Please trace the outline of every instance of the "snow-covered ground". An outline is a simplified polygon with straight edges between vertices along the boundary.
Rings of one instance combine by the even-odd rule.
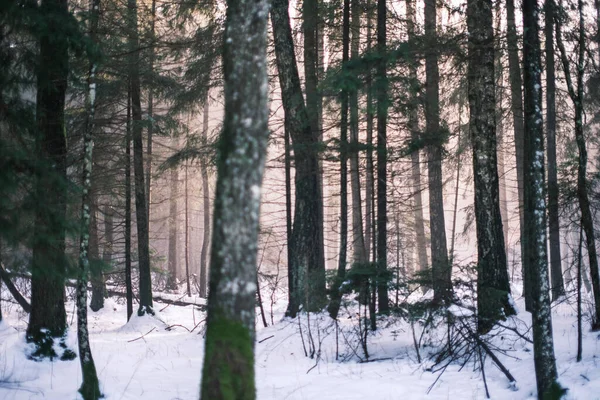
[[[355,346],[352,331],[356,325],[356,319],[343,314],[337,336],[335,327],[327,316],[311,316],[310,323],[313,340],[321,355],[312,359],[305,356],[298,320],[281,319],[284,304],[276,304],[275,309],[275,325],[263,329],[259,318],[256,351],[256,372],[258,400],[371,399],[485,399],[485,390],[480,371],[470,362],[460,371],[460,365],[450,365],[441,377],[427,370],[432,361],[417,362],[411,328],[407,322],[389,322],[369,339],[370,362],[361,362],[356,355],[363,357],[361,348]],[[129,399],[160,400],[197,399],[203,358],[203,343],[204,313],[193,306],[182,307],[157,304],[157,317],[133,317],[129,323],[125,324],[125,306],[109,298],[104,309],[89,316],[92,349],[104,394],[109,400]],[[81,379],[79,361],[34,362],[26,359],[27,347],[24,338],[27,317],[14,306],[4,311],[5,320],[0,325],[0,400],[46,399],[51,400],[76,399]],[[568,399],[600,399],[600,370],[596,360],[600,353],[600,336],[584,327],[583,362],[576,363],[577,339],[576,314],[573,306],[564,303],[554,308],[554,334],[558,371],[561,384],[569,389]],[[516,386],[511,386],[504,374],[487,359],[485,371],[490,394],[493,399],[532,399],[536,397],[532,345],[507,331],[497,338],[497,344],[508,350],[508,355],[498,355],[502,362],[517,380]],[[72,349],[77,350],[73,306],[72,302],[68,305],[70,326],[68,344]],[[301,321],[304,343],[308,344],[308,322],[305,315]],[[521,328],[530,322],[529,314],[521,312]],[[431,347],[421,348],[421,354],[426,356]],[[336,346],[340,357],[336,362]],[[445,328],[441,327],[439,334],[444,334]]]

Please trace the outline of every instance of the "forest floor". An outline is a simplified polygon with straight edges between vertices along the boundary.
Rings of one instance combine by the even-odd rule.
[[[303,316],[300,320],[281,319],[285,304],[277,302],[267,313],[268,328],[262,327],[262,320],[257,318],[256,370],[258,400],[377,399],[485,399],[486,391],[480,368],[474,357],[462,368],[459,363],[449,365],[442,374],[429,370],[434,362],[428,356],[439,349],[436,345],[446,334],[446,325],[426,329],[420,350],[423,361],[418,363],[411,325],[403,320],[391,318],[379,320],[380,329],[370,335],[368,344],[369,362],[365,362],[364,352],[358,341],[358,318],[345,311],[337,328],[326,315]],[[125,305],[109,298],[101,311],[88,313],[92,350],[104,394],[107,399],[182,400],[197,399],[203,356],[204,312],[193,306],[156,305],[157,317],[133,317],[129,323],[125,323]],[[79,361],[36,362],[27,359],[28,346],[24,339],[27,317],[16,306],[4,307],[5,320],[0,325],[0,400],[44,399],[49,400],[76,400],[81,378]],[[600,335],[589,331],[589,324],[584,323],[583,340],[583,360],[577,364],[577,328],[575,307],[566,301],[554,307],[553,317],[555,348],[560,383],[569,389],[568,399],[600,399]],[[488,389],[492,399],[536,399],[532,344],[509,330],[497,331],[491,343],[505,350],[506,354],[497,353],[502,363],[518,381],[513,385],[487,356],[484,368]],[[524,311],[521,299],[517,304],[521,311],[517,318],[505,323],[517,328],[525,337],[530,336],[530,315]],[[68,303],[69,328],[68,345],[76,351],[76,326],[73,303]],[[417,341],[421,336],[423,326],[418,322],[413,325]],[[314,358],[305,357],[305,348],[310,351],[311,337],[315,350]],[[175,299],[181,296],[169,295]]]

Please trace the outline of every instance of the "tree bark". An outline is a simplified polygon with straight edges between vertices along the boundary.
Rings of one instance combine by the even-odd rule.
[[[560,387],[557,382],[557,372],[554,354],[548,272],[546,229],[546,202],[545,197],[543,136],[542,115],[541,64],[538,15],[540,10],[535,0],[523,0],[523,7],[524,47],[523,45],[525,123],[524,160],[525,172],[524,213],[525,220],[524,229],[525,249],[524,266],[531,274],[531,293],[533,297],[532,322],[534,346],[534,360],[538,393],[538,399],[561,398],[553,393]]]
[[[348,198],[347,182],[348,152],[348,126],[349,94],[347,89],[343,88],[340,94],[341,111],[340,132],[340,241],[337,274],[331,292],[331,299],[328,307],[328,311],[332,319],[337,319],[341,301],[341,293],[339,289],[345,278],[346,273],[347,255],[348,223],[348,206],[347,202]],[[350,21],[350,0],[344,0],[343,10],[342,47],[342,62],[344,66],[349,61]],[[354,209],[355,205],[354,200],[354,186],[352,186],[353,202],[353,229],[355,221]],[[362,227],[362,219],[359,220]],[[360,210],[360,201],[358,205]]]
[[[218,173],[214,215],[214,237],[211,254],[206,343],[200,398],[206,400],[252,400],[256,398],[254,374],[255,311],[257,274],[256,269],[259,220],[260,194],[269,133],[268,125],[267,34],[267,24],[269,5],[267,0],[228,0],[223,50],[223,62],[225,102],[225,114],[223,130],[219,146]]]
[[[421,176],[421,169],[420,150],[417,149],[411,153],[411,173],[414,207],[414,215],[416,239],[416,249],[418,261],[418,270],[422,271],[426,270],[428,266],[427,245],[424,223]],[[411,92],[411,106],[408,113],[408,125],[411,135],[411,140],[416,141],[421,140],[419,129],[418,116],[420,84],[417,72],[417,60],[413,57],[409,63],[409,77],[412,85]],[[406,0],[406,11],[408,36],[409,42],[415,39],[416,35],[415,25],[416,25],[415,0]]]
[[[95,215],[96,210],[93,203],[94,197],[92,190],[92,178],[93,158],[95,115],[96,79],[97,66],[94,55],[90,55],[90,65],[88,75],[88,90],[86,94],[86,124],[83,136],[84,159],[83,164],[83,187],[81,233],[79,259],[79,268],[77,272],[76,302],[77,306],[77,332],[80,364],[82,373],[82,383],[79,390],[84,400],[96,400],[102,397],[96,369],[91,350],[87,322],[87,283],[90,270],[90,258],[94,257],[99,261],[97,226]],[[93,44],[97,43],[97,35],[100,0],[92,0],[90,14],[90,38]],[[103,303],[103,292],[100,297]],[[95,239],[95,243],[90,242]],[[92,244],[96,248],[91,248]]]
[[[95,312],[104,307],[104,295],[105,287],[102,269],[102,263],[100,260],[98,231],[97,212],[97,206],[94,202],[94,190],[92,186],[90,197],[90,220],[88,224],[89,239],[88,248],[88,262],[90,262],[90,266],[89,271],[91,276],[92,294],[90,304],[90,309]]]
[[[205,298],[207,294],[207,261],[210,239],[210,211],[211,213],[209,186],[208,175],[208,168],[206,159],[202,158],[200,163],[202,182],[203,208],[203,235],[200,259],[200,297]],[[208,136],[209,110],[208,95],[207,95],[204,102],[202,137],[203,145],[208,146]]]
[[[526,310],[531,312],[533,299],[530,292],[529,272],[524,267],[525,263],[523,261],[526,250],[524,247],[524,213],[523,207],[524,201],[524,188],[523,184],[524,168],[523,156],[524,140],[524,123],[523,110],[522,79],[519,54],[518,40],[515,19],[515,9],[514,0],[506,0],[507,24],[507,41],[509,68],[509,75],[511,95],[511,107],[513,120],[517,181],[517,189],[519,209],[520,233],[520,245],[522,265],[523,289]]]
[[[516,313],[511,303],[502,220],[500,211],[499,194],[499,181],[497,169],[496,128],[496,108],[494,63],[493,16],[491,0],[467,0],[468,48],[468,92],[470,111],[469,127],[473,153],[473,169],[475,193],[475,208],[478,256],[477,263],[478,280],[477,285],[478,331],[486,334],[496,322]]]
[[[552,300],[554,301],[565,294],[561,262],[559,208],[559,190],[557,172],[556,133],[556,89],[554,39],[554,29],[555,9],[554,0],[545,0],[544,6],[545,12],[545,42],[546,64],[546,129],[547,151],[548,178],[548,214],[550,241],[550,258],[551,278]]]
[[[358,88],[352,88],[349,92],[350,128],[350,134],[349,153],[351,182],[352,204],[353,262],[363,264],[368,261],[364,237],[362,208],[361,189],[359,165],[359,119]],[[358,59],[359,55],[360,35],[360,5],[358,0],[352,0],[351,5],[351,55],[352,59]]]
[[[139,301],[138,316],[148,313],[153,315],[151,276],[150,269],[149,238],[149,229],[145,186],[144,181],[144,171],[143,152],[141,98],[140,100],[141,89],[139,71],[139,44],[137,14],[137,0],[128,0],[129,23],[130,33],[129,41],[130,47],[130,63],[129,68],[131,91],[133,150],[133,160],[135,187],[136,220],[137,224],[138,250],[139,288]]]
[[[375,214],[374,210],[375,198],[374,171],[373,148],[374,114],[372,74],[372,69],[368,70],[366,78],[366,100],[367,104],[366,119],[366,148],[366,166],[365,189],[365,245],[368,259],[371,261],[376,261],[375,224]],[[367,1],[367,36],[366,40],[367,52],[371,52],[373,39],[372,37],[373,13],[373,8],[371,2]]]
[[[168,251],[168,269],[167,288],[173,290],[177,289],[178,246],[178,232],[179,220],[178,216],[179,180],[179,166],[175,166],[171,168],[170,175],[170,188],[169,211],[169,228]],[[176,148],[179,148],[179,142],[177,139],[176,144]]]
[[[449,300],[452,291],[451,270],[448,255],[444,213],[443,194],[442,159],[444,138],[440,126],[439,93],[439,73],[437,47],[435,43],[437,39],[436,27],[437,21],[437,8],[434,0],[425,0],[425,34],[430,42],[429,50],[425,53],[426,75],[425,109],[426,125],[426,135],[428,143],[428,166],[431,245],[432,281],[434,292],[434,300],[439,302]]]
[[[39,66],[37,80],[37,91],[36,116],[38,132],[36,147],[38,159],[47,164],[48,172],[38,175],[36,194],[39,204],[35,211],[35,220],[32,268],[31,303],[32,308],[26,335],[27,341],[35,343],[34,357],[55,357],[56,353],[52,347],[53,338],[63,337],[66,331],[66,313],[64,305],[65,257],[66,183],[67,162],[66,157],[67,150],[65,132],[65,97],[69,67],[68,38],[64,25],[70,17],[66,0],[42,0],[39,13],[47,24],[41,35],[39,42]]]
[[[151,195],[152,165],[154,118],[154,91],[151,86],[148,91],[148,103],[147,108],[148,116],[147,139],[146,175],[146,183],[147,205],[148,221],[150,221]],[[154,74],[155,53],[156,39],[155,25],[156,19],[156,0],[152,0],[151,4],[150,27],[150,39],[151,41],[149,49],[149,73]]]
[[[131,90],[130,86],[128,90],[127,111],[126,133],[125,170],[125,274],[126,292],[127,314],[127,321],[129,321],[133,312],[133,299],[132,276],[131,243],[132,234],[131,229],[132,223],[131,200],[131,119]]]
[[[289,283],[289,301],[286,315],[295,317],[302,303],[310,310],[320,309],[326,302],[325,279],[322,226],[322,208],[318,174],[319,167],[318,158],[318,139],[313,134],[302,94],[294,50],[288,11],[288,0],[273,0],[271,10],[271,16],[275,46],[275,52],[285,116],[285,125],[292,139],[295,165],[295,202],[292,234],[287,247],[291,257],[288,267]],[[310,289],[307,298],[303,297],[306,289]]]
[[[578,0],[579,22],[577,63],[576,68],[576,83],[574,84],[572,79],[569,61],[562,38],[562,21],[556,18],[556,40],[561,56],[561,60],[569,94],[575,109],[574,121],[575,125],[575,138],[578,150],[577,194],[581,215],[581,221],[586,238],[586,242],[595,306],[595,316],[592,322],[592,330],[600,330],[600,278],[593,219],[588,192],[587,175],[587,169],[588,157],[583,125],[584,105],[584,84],[583,80],[585,64],[585,31],[582,0]]]
[[[383,314],[389,313],[387,253],[387,133],[388,99],[387,64],[387,36],[386,32],[387,16],[386,0],[377,0],[377,49],[380,58],[376,66],[376,82],[377,88],[376,92],[377,104],[377,291],[379,312]]]

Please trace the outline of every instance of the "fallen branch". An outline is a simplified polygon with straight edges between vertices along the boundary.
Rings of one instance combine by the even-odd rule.
[[[259,341],[258,343],[263,343],[265,341],[274,337],[274,335],[270,335],[272,336],[269,336]]]
[[[31,279],[30,275],[20,273],[16,274],[10,274],[4,269],[4,265],[0,264],[0,278],[4,281],[12,295],[26,312],[30,314],[31,306],[27,301],[18,291],[10,279],[11,275],[26,279]],[[194,303],[192,302],[182,301],[181,298],[177,300],[173,300],[156,295],[152,297],[154,301],[166,304],[180,306],[188,306],[192,305],[197,307],[200,311],[206,311],[206,305]],[[121,297],[126,298],[126,293],[107,288],[104,292],[110,296]],[[68,287],[76,288],[76,283],[69,280],[67,280],[64,285]],[[92,288],[88,286],[88,290],[92,290]]]
[[[145,334],[139,337],[128,341],[129,342],[133,342],[143,338],[147,335],[152,332],[157,328],[155,327],[152,328],[152,329]]]
[[[31,312],[31,306],[14,285],[11,280],[10,274],[5,270],[4,265],[0,262],[0,277],[4,282],[8,289],[11,294],[27,314]]]
[[[492,360],[505,375],[511,383],[517,382],[516,380],[509,371],[500,361],[497,357],[485,342],[481,340],[479,336],[472,331],[468,325],[461,321],[471,337],[474,338],[478,345],[489,355]]]
[[[188,328],[182,325],[178,324],[173,324],[175,325],[171,325],[165,328],[165,330],[169,331],[174,327],[181,327],[185,329],[189,332],[191,332]]]

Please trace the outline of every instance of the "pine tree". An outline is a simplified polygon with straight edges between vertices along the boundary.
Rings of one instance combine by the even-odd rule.
[[[36,156],[49,166],[49,172],[45,173],[40,172],[37,177],[36,194],[38,201],[34,239],[31,284],[31,311],[26,336],[28,341],[36,344],[37,348],[31,356],[35,357],[56,356],[53,346],[53,338],[63,337],[66,331],[66,313],[64,304],[65,256],[66,186],[67,150],[65,132],[65,98],[69,68],[69,36],[73,27],[66,0],[43,0],[39,11],[43,17],[47,28],[39,32],[39,65],[44,67],[38,69],[36,113],[38,131]]]

